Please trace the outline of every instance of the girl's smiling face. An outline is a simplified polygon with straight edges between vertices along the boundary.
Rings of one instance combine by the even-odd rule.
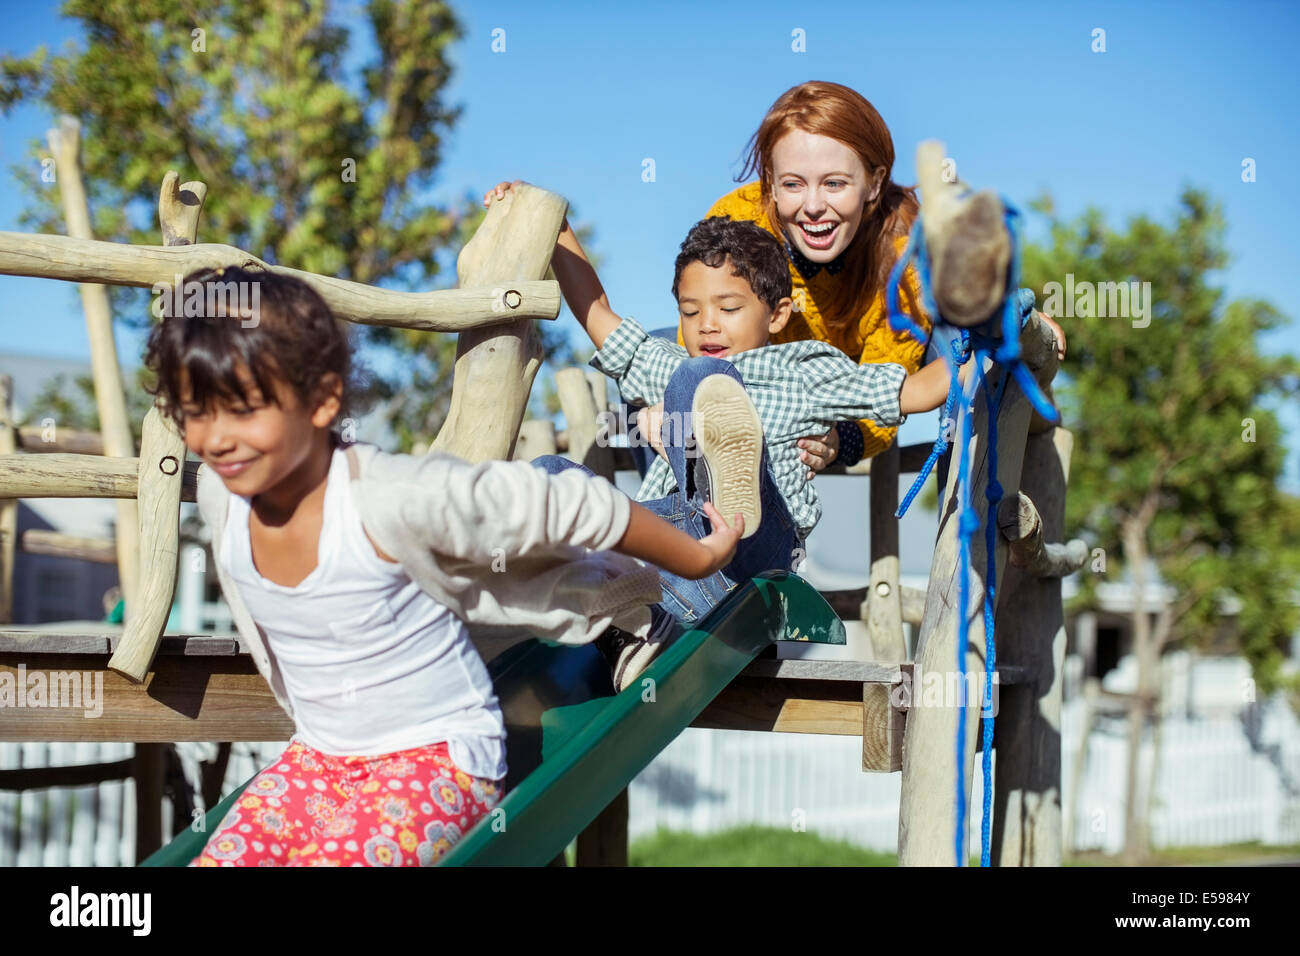
[[[188,374],[181,375],[182,411],[184,415],[184,437],[188,448],[219,475],[230,492],[250,498],[276,488],[304,467],[316,443],[319,431],[328,428],[338,411],[339,403],[334,393],[327,389],[327,397],[313,409],[304,406],[286,383],[275,381],[277,393],[274,403],[264,397],[246,367],[240,366],[238,373],[249,399],[249,403],[213,401],[208,409],[200,409],[192,401]]]
[[[796,248],[809,260],[819,263],[831,262],[844,252],[856,233],[863,217],[865,206],[878,196],[886,171],[882,166],[868,173],[857,153],[845,144],[830,137],[794,130],[781,138],[772,149],[773,180],[771,188],[781,226]]]

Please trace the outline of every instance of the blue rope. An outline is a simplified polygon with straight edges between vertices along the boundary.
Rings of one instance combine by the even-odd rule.
[[[919,217],[913,228],[904,253],[891,271],[886,293],[889,322],[894,331],[906,332],[926,345],[932,336],[947,343],[951,379],[938,437],[920,472],[895,515],[902,518],[940,456],[948,450],[946,430],[961,392],[961,406],[958,414],[961,436],[956,493],[959,503],[959,617],[956,672],[964,676],[969,645],[970,569],[971,540],[981,521],[970,501],[969,451],[973,437],[973,408],[975,396],[983,389],[988,411],[989,447],[985,526],[986,561],[983,615],[986,640],[982,748],[983,802],[981,867],[991,866],[992,741],[994,729],[992,686],[996,665],[994,614],[996,603],[996,547],[994,514],[1004,492],[997,478],[997,420],[1008,380],[1014,379],[1036,412],[1049,422],[1057,423],[1060,418],[1021,359],[1020,328],[1033,311],[1034,297],[1031,290],[1019,290],[1019,211],[1004,198],[1005,222],[1013,244],[1007,289],[1017,290],[1005,296],[999,337],[992,334],[991,323],[972,329],[957,329],[944,321],[932,297],[929,262]],[[954,846],[957,867],[963,866],[967,815],[964,769],[966,703],[964,691],[958,705],[958,728],[956,745],[957,811]],[[913,321],[899,307],[899,287],[906,268],[915,261],[925,309],[934,317],[930,334]],[[973,354],[976,362],[973,378],[966,391],[961,389],[958,370]],[[984,371],[985,359],[1005,370],[996,386],[990,386]]]

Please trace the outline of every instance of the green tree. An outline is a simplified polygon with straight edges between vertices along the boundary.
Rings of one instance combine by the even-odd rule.
[[[1056,317],[1067,333],[1069,350],[1057,391],[1066,424],[1075,434],[1066,525],[1105,551],[1104,574],[1083,573],[1083,604],[1091,601],[1097,579],[1118,580],[1126,569],[1138,594],[1151,582],[1152,567],[1177,594],[1165,608],[1133,612],[1132,628],[1139,686],[1131,707],[1126,852],[1137,858],[1146,853],[1145,821],[1136,809],[1137,746],[1148,720],[1158,714],[1158,659],[1166,645],[1235,647],[1249,660],[1260,696],[1281,688],[1295,695],[1296,681],[1281,672],[1287,645],[1299,623],[1300,564],[1294,543],[1300,526],[1300,502],[1279,487],[1285,456],[1284,435],[1273,410],[1277,402],[1296,395],[1300,366],[1295,357],[1262,355],[1257,336],[1287,321],[1273,305],[1261,300],[1227,300],[1212,275],[1226,264],[1222,210],[1201,191],[1186,189],[1169,226],[1138,215],[1121,231],[1110,229],[1095,208],[1068,223],[1056,216],[1049,197],[1034,206],[1050,220],[1050,243],[1025,249],[1024,282],[1043,294],[1038,306]],[[1086,302],[1082,289],[1132,281],[1150,282],[1149,314],[1131,299],[1127,316],[1116,316],[1105,292]],[[1076,291],[1073,302],[1053,295],[1069,276]]]
[[[39,393],[32,398],[23,412],[19,424],[25,426],[39,426],[48,419],[53,421],[57,428],[100,432],[101,425],[92,376],[88,374],[75,377],[69,384],[67,376],[60,374],[46,382]],[[139,368],[134,382],[125,382],[128,421],[136,448],[140,444],[143,420],[153,403],[153,398],[144,387],[148,376],[147,370]]]
[[[55,115],[72,114],[82,122],[82,165],[97,238],[158,245],[157,194],[168,168],[209,186],[199,240],[231,243],[272,263],[382,286],[420,290],[454,284],[454,253],[473,233],[484,213],[478,198],[492,183],[471,184],[451,208],[439,208],[424,199],[461,108],[444,103],[443,89],[451,74],[448,52],[462,31],[450,5],[434,0],[370,0],[358,25],[367,26],[375,54],[357,69],[345,62],[362,32],[338,21],[325,0],[287,4],[268,0],[200,0],[179,4],[148,0],[65,0],[63,15],[81,22],[85,42],[56,56],[42,47],[28,56],[0,58],[0,109],[35,100]],[[391,423],[405,447],[437,434],[450,398],[455,336],[359,325],[357,344],[375,346],[383,372],[363,377],[366,399],[391,401]],[[41,180],[39,159],[47,149],[37,141],[30,162],[12,170],[32,200],[21,223],[41,233],[65,231],[56,186]],[[113,288],[114,314],[138,328],[151,322],[146,290]],[[541,323],[548,360],[565,361],[570,355],[567,337],[552,323]]]

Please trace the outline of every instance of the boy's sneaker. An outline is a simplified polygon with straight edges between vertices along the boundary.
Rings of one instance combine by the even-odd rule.
[[[684,632],[674,617],[657,606],[650,606],[651,620],[647,635],[643,637],[612,625],[594,642],[609,664],[615,689],[620,692],[633,683],[657,657]]]
[[[742,538],[748,538],[757,532],[761,523],[760,470],[762,466],[763,434],[761,422],[752,402],[740,382],[727,375],[715,374],[702,379],[695,390],[692,412],[692,425],[705,479],[697,485],[705,499],[711,501],[729,524],[737,513],[743,514],[745,529]]]

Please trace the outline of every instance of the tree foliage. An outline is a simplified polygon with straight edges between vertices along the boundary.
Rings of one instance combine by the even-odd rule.
[[[1108,553],[1106,577],[1113,580],[1145,554],[1176,593],[1166,637],[1201,647],[1223,637],[1226,612],[1229,638],[1251,662],[1261,694],[1278,687],[1286,646],[1297,628],[1300,565],[1295,544],[1300,526],[1300,502],[1279,487],[1285,457],[1284,434],[1273,409],[1297,395],[1300,365],[1294,356],[1262,354],[1258,337],[1288,321],[1271,303],[1254,299],[1227,301],[1214,275],[1227,264],[1222,210],[1201,191],[1186,189],[1169,226],[1138,215],[1121,231],[1111,229],[1095,208],[1070,222],[1056,217],[1048,198],[1035,205],[1050,221],[1050,243],[1026,248],[1023,267],[1026,283],[1039,291],[1072,275],[1072,283],[1150,282],[1150,324],[1129,316],[1056,316],[1068,336],[1069,349],[1057,392],[1067,424],[1075,434],[1067,512],[1070,534],[1083,533]]]
[[[62,14],[81,23],[83,43],[54,55],[42,47],[28,56],[0,58],[0,109],[37,101],[54,117],[70,113],[82,122],[82,168],[97,238],[158,245],[157,196],[168,169],[208,184],[199,240],[231,243],[273,264],[394,288],[425,289],[455,284],[453,254],[473,233],[484,213],[476,198],[493,183],[472,183],[449,209],[426,200],[448,137],[463,108],[445,103],[443,91],[452,73],[448,52],[462,30],[449,5],[435,0],[369,0],[360,21],[367,33],[338,21],[326,0],[279,3],[268,0],[66,0]],[[357,340],[388,360],[364,383],[363,394],[390,402],[390,421],[404,446],[433,437],[445,416],[451,385],[455,336],[359,325]],[[42,181],[39,161],[49,150],[37,141],[30,161],[12,170],[32,200],[20,222],[35,231],[61,233],[65,228],[56,185]],[[128,324],[143,328],[151,321],[144,290],[113,288],[114,314]],[[542,323],[543,344],[551,361],[568,358],[568,340],[550,323]]]

